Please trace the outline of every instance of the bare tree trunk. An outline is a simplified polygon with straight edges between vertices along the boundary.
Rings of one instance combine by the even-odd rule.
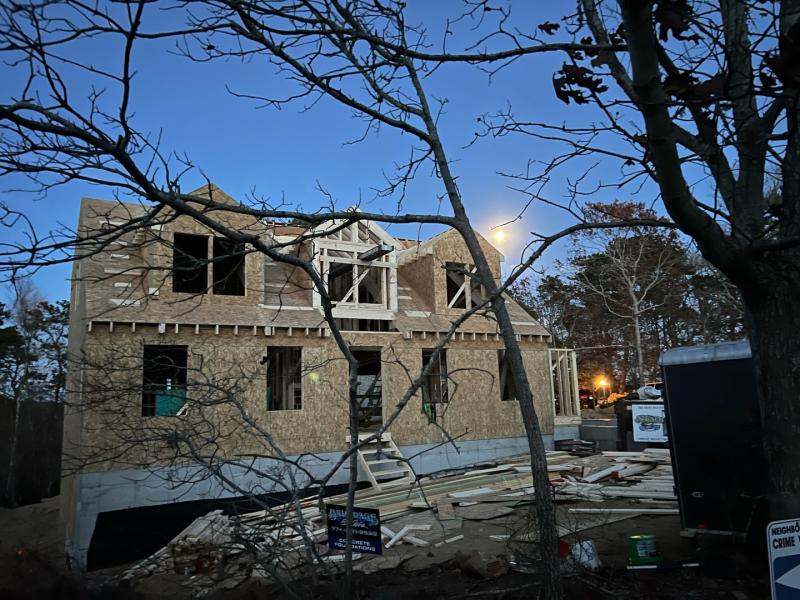
[[[638,103],[647,130],[648,152],[654,166],[665,207],[683,231],[694,238],[703,256],[722,271],[742,292],[744,303],[751,316],[747,325],[757,374],[768,482],[768,497],[771,518],[792,518],[800,514],[800,405],[797,401],[797,391],[800,387],[800,273],[800,252],[792,244],[756,247],[738,232],[747,231],[764,216],[763,159],[753,160],[751,155],[754,145],[752,128],[759,128],[761,121],[753,115],[755,108],[753,97],[746,93],[733,94],[735,117],[737,121],[737,149],[741,155],[737,180],[717,177],[718,188],[735,195],[736,205],[733,214],[734,232],[728,236],[695,202],[682,171],[682,161],[677,149],[674,124],[667,109],[668,102],[663,88],[655,49],[656,39],[651,11],[652,3],[620,0]],[[782,222],[777,231],[789,242],[798,235],[796,206],[799,196],[797,166],[800,162],[800,141],[796,127],[798,106],[794,102],[793,111],[788,111],[788,142],[783,159]],[[730,89],[745,90],[753,84],[741,70],[751,67],[749,43],[741,43],[746,37],[745,3],[724,2],[720,13],[726,24],[726,51],[737,53],[732,59],[733,71],[728,76]],[[800,14],[797,2],[783,2],[782,7],[782,29],[794,26]],[[764,232],[756,232],[751,239],[761,238]],[[783,93],[796,95],[796,88]],[[766,131],[756,135],[766,140]]]
[[[792,518],[800,515],[800,403],[797,398],[797,391],[800,387],[800,288],[800,272],[796,267],[790,271],[784,269],[769,288],[769,292],[747,302],[751,315],[749,334],[759,385],[764,452],[768,467],[768,505],[771,519]],[[795,251],[795,261],[800,260]]]
[[[6,485],[6,495],[9,506],[13,507],[17,505],[16,482],[16,457],[18,442],[18,435],[20,423],[21,403],[21,390],[17,390],[14,400],[14,421],[9,449],[8,471]]]
[[[359,443],[358,402],[357,398],[358,362],[354,360],[353,362],[348,361],[349,369],[349,390],[348,394],[350,415],[349,424],[351,453],[349,457],[349,476],[346,509],[346,542],[344,558],[345,576],[343,584],[342,597],[346,600],[352,597],[353,593],[352,584],[352,576],[353,572],[352,557],[353,514],[358,475],[358,452],[351,450]]]
[[[476,268],[479,279],[493,299],[492,305],[504,344],[518,394],[519,407],[525,428],[530,454],[535,497],[534,509],[538,528],[542,570],[543,593],[541,597],[545,600],[559,600],[564,597],[560,573],[555,508],[551,494],[542,432],[534,408],[532,394],[514,329],[503,298],[498,292],[497,284],[474,229],[470,222],[460,196],[423,88],[412,65],[407,63],[408,70],[422,106],[422,115],[429,138],[429,142],[457,222],[456,227],[465,242]]]
[[[641,335],[640,316],[638,306],[634,304],[632,322],[633,320],[634,340],[637,357],[637,378],[636,387],[637,389],[643,385],[644,385],[644,360],[643,355]]]

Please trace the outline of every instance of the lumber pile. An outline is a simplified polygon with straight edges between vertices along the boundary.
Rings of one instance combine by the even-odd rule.
[[[232,541],[230,519],[220,510],[216,510],[195,520],[166,546],[172,561],[173,570],[177,573],[189,574],[197,572],[204,572],[221,563],[226,549],[230,549]]]
[[[557,451],[564,451],[576,456],[589,456],[596,453],[598,444],[596,441],[572,440],[556,440],[554,445]]]
[[[276,570],[286,573],[297,568],[336,569],[341,567],[341,554],[327,549],[324,504],[346,504],[345,494],[324,498],[324,503],[315,495],[307,498],[241,515],[227,516],[220,511],[214,511],[194,521],[163,548],[127,571],[123,577],[130,580],[145,577],[155,572],[175,572],[189,577],[196,588],[202,587],[203,594],[218,587],[229,589],[247,578],[267,578]],[[408,551],[428,551],[464,540],[463,522],[508,518],[519,507],[535,502],[530,463],[520,459],[512,459],[494,465],[438,476],[425,477],[411,483],[381,490],[366,488],[356,492],[355,505],[361,508],[376,508],[380,510],[384,547],[391,550],[402,546],[401,555],[408,557]],[[556,499],[587,500],[598,503],[598,508],[584,508],[584,513],[572,513],[572,532],[642,514],[675,514],[672,505],[663,504],[634,509],[606,508],[600,504],[608,502],[659,502],[674,500],[670,456],[667,450],[648,449],[643,452],[606,452],[588,457],[578,457],[563,450],[547,453],[548,476],[556,491]],[[378,570],[399,564],[394,553],[380,558],[367,555],[360,556],[359,569]],[[514,541],[524,541],[527,534],[507,536]]]
[[[638,499],[658,501],[671,501],[676,500],[674,493],[674,482],[669,451],[665,449],[647,449],[641,452],[603,452],[602,455],[612,461],[612,464],[584,475],[580,480],[569,477],[557,487],[557,498],[565,499],[578,498],[598,502],[602,502],[609,498]]]

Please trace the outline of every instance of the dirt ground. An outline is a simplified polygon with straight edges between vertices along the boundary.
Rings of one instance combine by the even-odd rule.
[[[741,548],[680,536],[678,516],[641,516],[595,527],[564,538],[570,542],[593,540],[604,567],[598,572],[566,571],[565,584],[568,599],[606,598],[661,600],[705,599],[726,600],[766,600],[769,596],[764,561],[747,558]],[[525,527],[526,511],[519,507],[513,515],[482,521],[464,521],[458,532],[465,539],[439,547],[417,548],[404,544],[388,550],[380,560],[399,564],[394,568],[369,574],[357,573],[354,581],[355,597],[366,599],[397,600],[418,599],[535,598],[539,587],[537,575],[511,569],[494,579],[482,579],[463,566],[470,552],[478,551],[483,559],[498,557],[503,564],[514,562],[524,570],[531,544],[490,540],[490,536],[516,533]],[[77,576],[64,571],[57,528],[58,498],[12,510],[0,508],[0,599],[83,598],[177,599],[193,597],[194,593],[179,575],[156,575],[137,581],[133,588],[118,585],[113,579],[124,567]],[[653,571],[627,571],[627,537],[639,533],[656,534],[660,553],[668,561],[701,559],[704,567]],[[223,600],[293,597],[288,590],[274,585],[248,581],[231,590],[213,592],[205,597]],[[342,577],[335,574],[314,583],[307,578],[288,581],[295,598],[329,598],[341,596]],[[560,506],[561,522],[570,524],[565,506]],[[375,559],[367,558],[356,563],[361,569]]]

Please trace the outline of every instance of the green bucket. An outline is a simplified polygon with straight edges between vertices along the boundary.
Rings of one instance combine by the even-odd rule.
[[[656,540],[656,536],[649,534],[635,535],[629,536],[628,541],[629,564],[634,565],[659,565],[663,563],[663,558],[658,555]]]

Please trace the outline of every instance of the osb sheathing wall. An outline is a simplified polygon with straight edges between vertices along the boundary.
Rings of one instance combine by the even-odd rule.
[[[142,229],[136,237],[127,234],[122,238],[129,243],[121,247],[113,244],[82,259],[81,278],[89,284],[86,299],[94,319],[113,312],[112,299],[138,302],[146,307],[153,320],[158,320],[161,315],[170,316],[175,314],[175,303],[180,302],[184,311],[200,304],[223,304],[227,306],[255,306],[264,301],[264,279],[262,254],[251,251],[245,257],[245,296],[217,295],[210,290],[204,294],[174,293],[172,287],[173,239],[176,232],[207,236],[209,261],[213,258],[213,238],[220,235],[190,217],[182,216],[170,220],[167,215],[161,215],[163,225]],[[85,235],[97,235],[104,220],[128,220],[139,215],[131,215],[131,206],[99,200],[86,199],[81,203],[80,230]],[[216,221],[235,230],[266,237],[270,231],[264,224],[248,216],[227,212],[216,212],[213,216]],[[208,282],[211,287],[214,266],[211,262],[208,266]],[[218,201],[231,200],[219,191],[213,198]],[[108,269],[122,272],[109,274]]]
[[[459,233],[454,230],[450,230],[437,237],[433,249],[432,259],[434,304],[435,313],[449,315],[458,315],[463,313],[463,309],[456,309],[448,308],[447,287],[447,274],[444,267],[447,262],[462,263],[468,265],[475,263]],[[501,256],[498,250],[483,238],[479,236],[479,242],[495,278],[499,277],[500,270]]]
[[[434,260],[431,254],[420,254],[410,263],[400,266],[398,270],[400,278],[400,283],[407,282],[414,290],[425,304],[425,306],[419,308],[433,308],[435,300],[433,280],[434,276]]]
[[[60,512],[67,517],[62,520],[63,534],[72,538],[75,513],[73,505],[75,501],[75,474],[81,467],[81,439],[83,427],[82,413],[80,409],[80,396],[83,369],[80,361],[86,332],[85,319],[85,282],[80,279],[81,262],[77,261],[72,264],[72,276],[73,284],[71,288],[69,324],[70,328],[67,351],[67,365],[65,390],[64,433],[62,444],[62,477],[60,487]]]
[[[450,401],[447,406],[438,407],[439,412],[445,411],[438,421],[450,436],[465,440],[473,440],[523,436],[525,432],[517,402],[500,400],[498,352],[502,343],[462,341],[452,344],[446,351],[446,359],[451,381],[449,387]],[[420,373],[422,366],[422,350],[432,346],[421,339],[397,344],[383,351],[384,415],[389,415],[401,399],[409,384],[406,368],[412,373]],[[524,344],[523,356],[534,399],[535,409],[540,421],[543,434],[553,434],[553,420],[548,379],[549,359],[545,345]],[[421,410],[421,397],[418,393],[391,428],[392,437],[401,445],[412,444],[437,443],[447,439],[437,427],[430,425]]]
[[[270,442],[286,454],[345,450],[348,432],[347,366],[333,340],[313,335],[235,336],[231,328],[221,328],[218,335],[208,326],[195,335],[193,328],[159,334],[156,327],[139,326],[135,332],[119,328],[112,333],[97,326],[87,337],[83,402],[83,438],[87,470],[105,470],[158,463],[185,462],[189,455],[234,457],[244,455],[276,456],[277,451]],[[525,435],[517,403],[500,400],[497,353],[500,341],[458,341],[447,349],[448,370],[452,374],[451,401],[440,423],[453,437],[469,440]],[[179,344],[188,346],[188,397],[198,400],[184,417],[141,417],[142,352],[144,344]],[[367,349],[382,349],[385,417],[391,413],[410,384],[409,376],[420,373],[422,349],[432,347],[432,342],[418,339],[406,340],[399,334],[349,333],[352,345]],[[268,345],[303,347],[303,409],[295,411],[267,411],[265,402],[266,368],[260,363]],[[552,411],[549,400],[547,348],[542,344],[524,344],[524,357],[544,435],[553,432]],[[389,430],[398,444],[440,443],[445,437],[422,415],[420,393],[415,395]],[[179,443],[166,443],[171,436]]]

